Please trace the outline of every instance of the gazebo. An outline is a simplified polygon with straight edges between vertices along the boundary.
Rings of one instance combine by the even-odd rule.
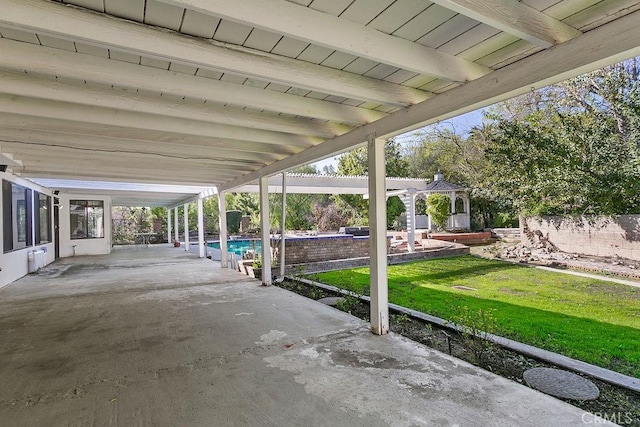
[[[470,226],[470,202],[468,193],[468,189],[462,186],[446,181],[442,173],[439,171],[434,176],[434,180],[426,186],[426,190],[419,192],[426,197],[437,193],[449,196],[451,201],[451,206],[450,215],[447,226],[447,230],[460,229],[468,229]],[[432,229],[431,220],[429,216],[427,228]]]

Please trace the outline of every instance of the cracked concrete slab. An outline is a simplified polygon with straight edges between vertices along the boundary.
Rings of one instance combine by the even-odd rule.
[[[54,264],[41,274],[28,276],[0,290],[0,419],[3,425],[345,425],[381,426],[386,425],[582,425],[584,411],[394,334],[382,337],[373,336],[364,322],[325,305],[275,287],[263,287],[256,281],[175,248],[152,247],[148,248],[117,248],[111,256],[70,258]]]

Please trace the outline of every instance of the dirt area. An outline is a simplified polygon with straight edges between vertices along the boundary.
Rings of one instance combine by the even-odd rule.
[[[470,337],[466,337],[456,332],[412,318],[404,314],[390,312],[390,330],[435,349],[452,355],[499,375],[524,384],[523,372],[534,367],[556,367],[551,365],[490,343]],[[597,385],[600,391],[600,396],[597,400],[585,401],[566,400],[571,404],[592,413],[610,417],[617,416],[618,425],[640,426],[640,394],[613,386],[607,383],[589,378]],[[340,296],[331,292],[298,282],[286,280],[276,285],[315,300],[322,298]],[[335,307],[369,322],[369,304],[354,297],[348,297]]]
[[[599,257],[567,253],[559,251],[550,243],[540,243],[535,246],[526,246],[521,243],[511,242],[497,242],[496,244],[471,247],[471,254],[487,258],[496,258],[514,262],[545,266],[563,269],[568,269],[612,276],[616,276],[621,278],[640,282],[640,261],[631,260],[618,257]]]

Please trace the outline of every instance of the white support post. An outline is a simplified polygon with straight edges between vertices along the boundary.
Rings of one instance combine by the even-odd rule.
[[[188,222],[189,220],[188,207],[188,203],[187,203],[185,204],[184,205],[184,233],[185,247],[185,251],[189,251],[190,247],[189,238],[189,226]]]
[[[270,235],[269,201],[268,198],[268,176],[264,176],[259,179],[260,211],[261,237],[262,265],[262,284],[266,286],[271,285],[271,258]]]
[[[177,205],[174,209],[174,232],[175,242],[179,242],[179,224],[178,213],[178,209]]]
[[[220,230],[219,235],[219,240],[221,256],[221,268],[228,268],[227,253],[227,232],[226,209],[226,205],[225,194],[222,192],[218,194],[219,214],[219,226]]]
[[[284,278],[285,274],[285,248],[286,242],[285,238],[286,210],[286,171],[282,173],[282,202],[281,209],[282,207],[281,224],[281,231],[280,254],[280,278]]]
[[[205,255],[206,243],[204,239],[204,227],[203,204],[203,199],[198,197],[197,204],[197,210],[198,232],[198,237],[199,257],[204,259]]]
[[[386,212],[385,146],[385,141],[371,136],[368,141],[368,187],[370,199],[369,209],[370,253],[370,308],[371,328],[373,333],[379,335],[388,334],[389,328],[387,260]]]
[[[415,252],[415,229],[416,219],[415,208],[416,190],[412,188],[408,190],[409,202],[409,210],[408,215],[407,228],[408,252]]]
[[[168,243],[171,243],[172,230],[171,217],[171,209],[169,208],[167,208],[167,235]]]
[[[450,216],[448,221],[449,225],[450,228],[454,228],[456,227],[455,220],[455,214],[456,210],[455,207],[456,195],[455,191],[450,193],[451,207]]]

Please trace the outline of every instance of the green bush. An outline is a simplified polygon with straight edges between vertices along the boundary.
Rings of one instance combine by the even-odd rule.
[[[451,203],[450,198],[442,194],[437,193],[427,196],[427,207],[425,213],[430,216],[431,222],[440,230],[445,230],[446,228],[448,219],[450,215]]]

